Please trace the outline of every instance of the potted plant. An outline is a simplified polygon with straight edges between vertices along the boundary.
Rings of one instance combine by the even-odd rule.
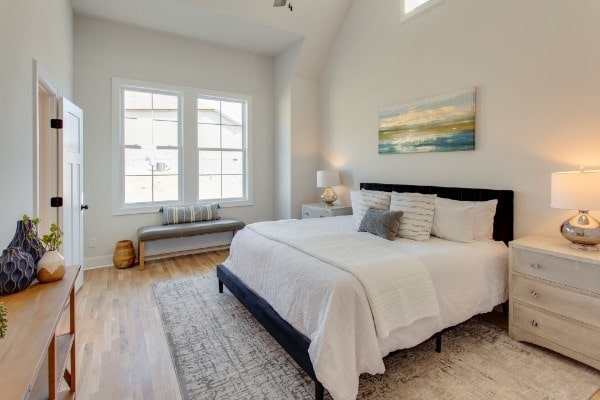
[[[8,315],[8,311],[7,308],[4,303],[0,302],[0,339],[4,338],[6,334],[7,330],[8,318],[7,320]]]
[[[42,247],[46,251],[38,263],[37,279],[41,282],[52,282],[63,278],[66,272],[64,258],[58,251],[58,249],[62,243],[63,232],[59,226],[54,223],[52,223],[50,227],[50,233],[45,234],[41,237]]]

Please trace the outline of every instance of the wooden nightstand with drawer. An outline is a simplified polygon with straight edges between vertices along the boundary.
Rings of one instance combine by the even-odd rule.
[[[318,218],[338,216],[345,215],[352,215],[352,207],[350,206],[338,205],[328,206],[323,203],[315,203],[313,204],[302,204],[302,219],[311,218]]]
[[[510,243],[510,259],[509,334],[512,339],[536,344],[553,350],[600,370],[600,253],[573,249],[565,239],[529,236]]]

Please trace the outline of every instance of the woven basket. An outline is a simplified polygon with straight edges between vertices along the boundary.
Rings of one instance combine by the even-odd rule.
[[[117,242],[114,253],[113,258],[113,262],[115,267],[119,269],[128,268],[134,265],[136,256],[132,241],[130,240],[122,240]]]

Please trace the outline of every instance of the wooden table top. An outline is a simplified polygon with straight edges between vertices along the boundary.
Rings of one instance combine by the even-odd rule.
[[[0,296],[0,301],[8,307],[8,327],[6,337],[0,340],[0,384],[3,399],[23,399],[27,397],[34,384],[43,362],[52,338],[59,322],[63,311],[68,302],[71,289],[80,270],[80,266],[69,266],[63,279],[50,283],[35,283],[22,292],[5,296]]]

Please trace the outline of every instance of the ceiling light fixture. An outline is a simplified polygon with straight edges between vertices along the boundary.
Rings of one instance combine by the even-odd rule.
[[[273,5],[274,7],[278,7],[285,6],[287,2],[287,0],[275,0]],[[293,11],[293,6],[290,0],[290,2],[288,5],[289,10],[292,11]]]

